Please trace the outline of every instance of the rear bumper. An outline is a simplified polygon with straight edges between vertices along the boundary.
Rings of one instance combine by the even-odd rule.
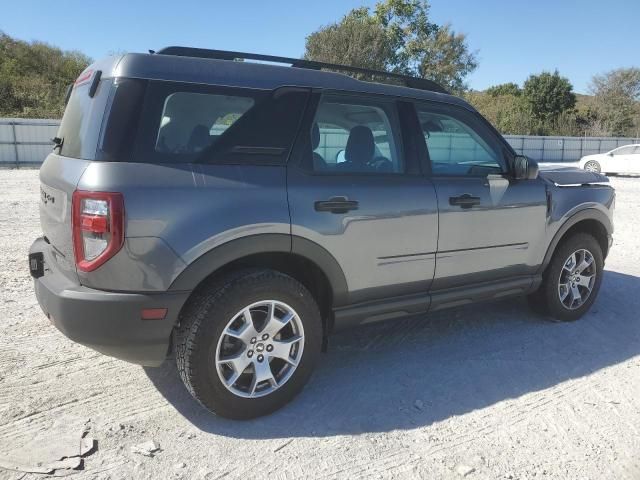
[[[134,363],[149,366],[157,366],[166,358],[170,345],[172,331],[177,322],[179,312],[189,296],[189,292],[153,293],[123,293],[109,292],[88,288],[74,283],[56,269],[56,264],[49,258],[50,246],[40,237],[32,246],[29,253],[42,252],[44,256],[44,275],[34,280],[35,293],[41,307],[52,323],[68,338],[102,353]],[[167,308],[167,314],[163,320],[141,320],[141,310],[149,308]]]

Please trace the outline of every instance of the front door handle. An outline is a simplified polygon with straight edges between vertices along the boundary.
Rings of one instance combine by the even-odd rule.
[[[346,213],[351,210],[355,210],[358,209],[359,205],[358,201],[352,200],[348,200],[347,197],[338,196],[322,201],[316,201],[314,205],[315,210],[319,212],[329,212],[339,214]]]
[[[458,196],[449,198],[449,204],[453,206],[458,206],[464,209],[472,208],[474,206],[480,204],[480,198],[473,196],[469,194],[465,194]]]

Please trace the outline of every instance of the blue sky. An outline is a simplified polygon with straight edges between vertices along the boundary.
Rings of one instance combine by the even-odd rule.
[[[66,49],[77,49],[96,59],[112,51],[144,51],[172,44],[255,52],[297,57],[303,55],[305,36],[321,26],[337,20],[353,7],[376,4],[369,0],[316,0],[225,1],[157,0],[146,2],[131,0],[111,0],[107,2],[80,0],[23,0],[17,1],[7,0],[1,5],[0,30],[23,40],[42,40]],[[454,30],[466,33],[471,49],[478,51],[480,66],[467,80],[473,89],[483,89],[494,84],[512,81],[521,84],[529,74],[556,68],[571,80],[577,92],[586,93],[591,75],[619,67],[640,66],[640,1],[636,0],[565,0],[509,1],[487,0],[432,0],[431,17],[435,23],[451,23]]]

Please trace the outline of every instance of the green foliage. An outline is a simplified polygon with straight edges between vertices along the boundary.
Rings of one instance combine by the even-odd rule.
[[[640,68],[635,68],[618,69],[599,75],[594,76],[591,83],[591,90],[595,97],[595,108],[604,129],[612,135],[621,135],[636,134],[640,128]]]
[[[488,88],[486,91],[487,94],[492,97],[497,97],[507,95],[520,96],[522,93],[522,91],[518,85],[512,82],[496,85]]]
[[[483,92],[470,92],[465,95],[467,100],[503,134],[529,135],[604,136],[611,135],[604,128],[593,96],[576,95],[574,106],[552,115],[537,117],[532,114],[530,102],[516,84],[509,83],[492,87]],[[549,103],[543,100],[542,103]]]
[[[491,94],[487,92],[471,92],[465,95],[466,99],[503,134],[528,134],[534,127],[534,123],[524,107],[523,102],[520,96],[511,94],[497,95]]]
[[[308,36],[306,40],[306,47],[305,58],[314,60],[380,70],[393,70],[392,61],[394,54],[388,35],[384,28],[371,17],[367,8],[362,7],[353,10],[343,17],[341,21],[324,27]]]
[[[539,122],[552,122],[558,118],[560,114],[565,113],[574,107],[576,103],[576,97],[573,91],[573,87],[568,79],[560,76],[557,70],[552,74],[548,72],[543,72],[538,75],[532,75],[525,81],[523,91],[523,97],[527,105],[532,116]]]
[[[87,56],[75,51],[64,51],[41,42],[30,43],[13,39],[0,31],[0,116],[36,118],[61,118],[64,108],[64,98],[67,88],[91,61]]]
[[[305,58],[321,61],[384,70],[432,79],[455,92],[467,89],[463,79],[477,67],[476,53],[470,51],[464,35],[454,33],[449,25],[438,25],[429,21],[429,3],[425,0],[383,0],[377,3],[373,11],[366,7],[352,10],[338,22],[323,27],[307,37]]]

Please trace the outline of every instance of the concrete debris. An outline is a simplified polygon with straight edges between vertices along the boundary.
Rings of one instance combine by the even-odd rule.
[[[475,468],[464,464],[458,464],[455,468],[456,473],[464,478],[477,470]]]
[[[97,446],[97,441],[90,437],[82,437],[60,434],[62,435],[48,437],[36,436],[33,440],[22,446],[0,455],[0,468],[16,472],[45,474],[55,476],[64,476],[76,473],[83,468],[83,458],[94,452]],[[82,434],[86,436],[86,429]]]
[[[131,452],[137,454],[149,457],[153,457],[157,453],[160,451],[160,447],[158,443],[152,440],[148,441],[131,447]]]

